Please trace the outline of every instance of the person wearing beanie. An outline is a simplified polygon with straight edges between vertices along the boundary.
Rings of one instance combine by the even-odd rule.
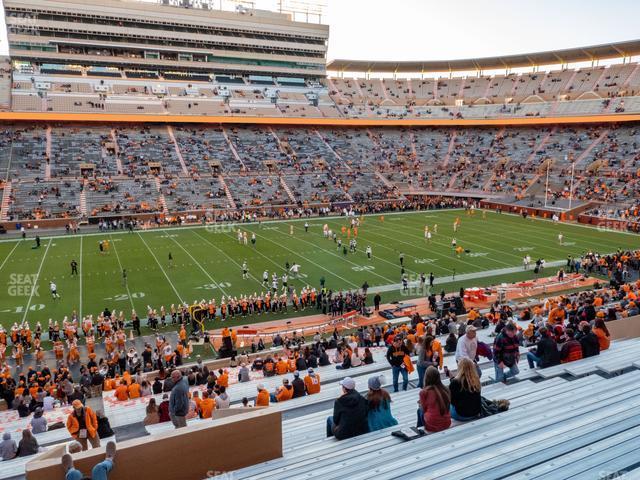
[[[98,424],[96,415],[90,407],[85,407],[80,400],[73,400],[72,405],[73,409],[67,419],[66,426],[71,436],[81,444],[84,450],[88,450],[88,443],[91,443],[92,447],[96,448],[100,446],[100,440],[97,433]]]
[[[306,390],[304,381],[300,377],[299,371],[294,371],[294,378],[291,385],[293,390],[292,398],[297,398],[302,397],[306,395]]]
[[[370,432],[379,430],[393,426],[399,423],[392,415],[390,406],[391,400],[389,393],[381,387],[381,376],[375,376],[368,379],[368,386],[369,390],[366,397],[368,408],[368,427]]]
[[[342,390],[342,395],[335,400],[334,405],[333,415],[327,418],[327,437],[335,436],[336,439],[341,440],[354,437],[368,432],[368,410],[367,401],[356,389],[355,381],[351,377],[346,377],[340,383]]]

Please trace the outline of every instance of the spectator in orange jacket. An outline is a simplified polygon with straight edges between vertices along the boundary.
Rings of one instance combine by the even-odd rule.
[[[73,410],[69,415],[66,422],[66,426],[71,436],[81,444],[83,450],[88,450],[88,442],[94,448],[100,447],[100,440],[97,433],[98,424],[96,415],[90,407],[85,407],[80,400],[74,400],[72,403]],[[83,423],[83,428],[80,427]]]
[[[125,380],[122,380],[120,384],[115,390],[115,397],[120,401],[125,401],[129,399],[129,393],[128,387]]]
[[[270,402],[281,402],[286,401],[291,399],[293,395],[293,387],[289,384],[289,380],[286,378],[284,378],[281,386],[277,388],[276,392],[270,395]]]
[[[139,384],[134,380],[131,381],[133,382],[129,385],[128,390],[128,394],[130,399],[140,398],[141,394],[141,389],[140,384]]]
[[[268,407],[270,402],[270,396],[268,392],[265,388],[263,384],[258,384],[257,387],[258,393],[254,404],[257,408],[258,406],[262,407]]]

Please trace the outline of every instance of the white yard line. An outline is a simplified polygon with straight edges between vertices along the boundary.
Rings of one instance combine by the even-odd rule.
[[[334,251],[321,247],[314,243],[304,240],[301,237],[306,234],[296,235],[294,240],[303,242],[321,250],[337,258],[341,261],[345,261],[350,264],[359,267],[363,265],[351,261],[346,257],[338,255]],[[394,281],[390,279],[373,271],[367,271],[367,273],[374,275],[388,282]],[[361,245],[359,252],[366,256],[364,249]],[[287,236],[287,234],[276,229],[277,233]],[[321,238],[321,234],[311,232],[311,235],[316,235]],[[389,264],[399,267],[400,266],[387,261]],[[377,258],[376,260],[386,261],[381,258]]]
[[[361,288],[354,283],[348,280],[334,272],[311,260],[307,258],[306,260],[310,263],[323,270],[329,274],[339,279],[357,289]],[[288,251],[294,255],[299,257],[303,257],[294,251],[283,245],[279,244],[268,238],[261,235],[256,234],[256,236],[264,239],[280,248],[282,248]]]
[[[157,264],[167,280],[180,301],[181,304],[184,304],[184,301],[178,292],[175,286],[158,260],[156,256],[153,252],[149,247],[142,237],[138,231],[138,236],[147,248],[155,260]]]
[[[202,236],[195,230],[193,233],[210,245],[216,249],[226,257],[239,268],[242,268],[242,265],[240,264],[225,252],[216,245],[208,240],[207,238]],[[262,283],[252,274],[248,273],[249,277],[253,279],[257,283],[262,287]]]
[[[259,224],[255,222],[248,223],[240,222],[230,222],[228,223],[218,223],[203,225],[202,224],[156,228],[141,230],[134,230],[135,233],[169,232],[171,231],[193,229],[205,229],[214,226],[237,227],[255,226]],[[288,219],[267,220],[260,222],[263,225],[282,223],[313,221],[318,221],[342,219],[347,218],[341,215],[325,216],[323,217],[317,216]],[[412,214],[434,214],[440,212],[449,212],[463,210],[462,208],[454,208],[452,209],[445,209],[414,211],[390,212],[385,212],[383,216],[409,215]],[[47,240],[51,238],[59,239],[68,238],[75,238],[77,235],[68,236],[61,233],[60,235],[40,236],[41,240]],[[93,236],[104,236],[106,232],[92,232],[92,233],[79,234],[86,237]],[[109,235],[131,235],[131,231],[120,231],[110,232]],[[13,242],[19,241],[21,239],[1,239],[0,243]],[[381,213],[373,213],[362,215],[365,217],[379,217]]]
[[[122,264],[120,260],[119,254],[118,254],[115,242],[114,242],[111,234],[109,234],[111,243],[113,243],[114,250],[120,269],[120,277],[122,278],[123,265]],[[135,308],[128,284],[128,278],[125,286],[132,310],[135,310]]]
[[[433,286],[446,284],[461,281],[485,278],[494,276],[498,276],[528,271],[532,273],[533,269],[525,270],[521,265],[520,267],[500,268],[502,269],[489,270],[456,275],[454,280],[453,276],[437,277],[436,278]],[[398,283],[399,284],[382,285],[369,288],[368,292],[375,293],[380,292],[384,292],[402,289],[402,285]],[[557,267],[565,265],[566,261],[562,260],[545,262],[545,268],[552,267]],[[409,282],[409,286],[412,287],[419,286],[419,282]]]
[[[18,246],[22,241],[23,240],[18,240],[13,248],[9,253],[5,259],[0,266],[0,271],[3,268],[11,256]]]
[[[191,255],[189,251],[185,249],[182,245],[171,236],[169,238],[185,252],[195,263],[209,279],[224,296],[228,296],[227,292],[221,286],[195,258]]]
[[[39,268],[35,280],[32,284],[31,293],[28,300],[24,313],[22,320],[22,324],[26,318],[30,308],[32,299],[35,291],[37,290],[37,286],[43,265],[49,249],[51,245],[52,240],[50,239],[48,243],[43,256],[41,260]]]

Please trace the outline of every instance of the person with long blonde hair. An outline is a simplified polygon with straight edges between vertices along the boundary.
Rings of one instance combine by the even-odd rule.
[[[451,395],[451,405],[450,410],[452,418],[458,421],[468,421],[477,418],[481,412],[481,386],[479,377],[477,373],[475,364],[470,360],[466,358],[461,358],[458,363],[458,370],[456,376],[450,380],[449,388]]]

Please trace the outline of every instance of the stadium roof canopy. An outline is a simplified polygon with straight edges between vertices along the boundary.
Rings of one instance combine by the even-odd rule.
[[[392,73],[411,72],[434,72],[457,71],[492,70],[583,62],[640,55],[640,39],[621,42],[533,53],[467,59],[451,60],[416,61],[382,61],[348,60],[337,59],[328,63],[327,70],[334,71],[367,72],[388,72]]]

